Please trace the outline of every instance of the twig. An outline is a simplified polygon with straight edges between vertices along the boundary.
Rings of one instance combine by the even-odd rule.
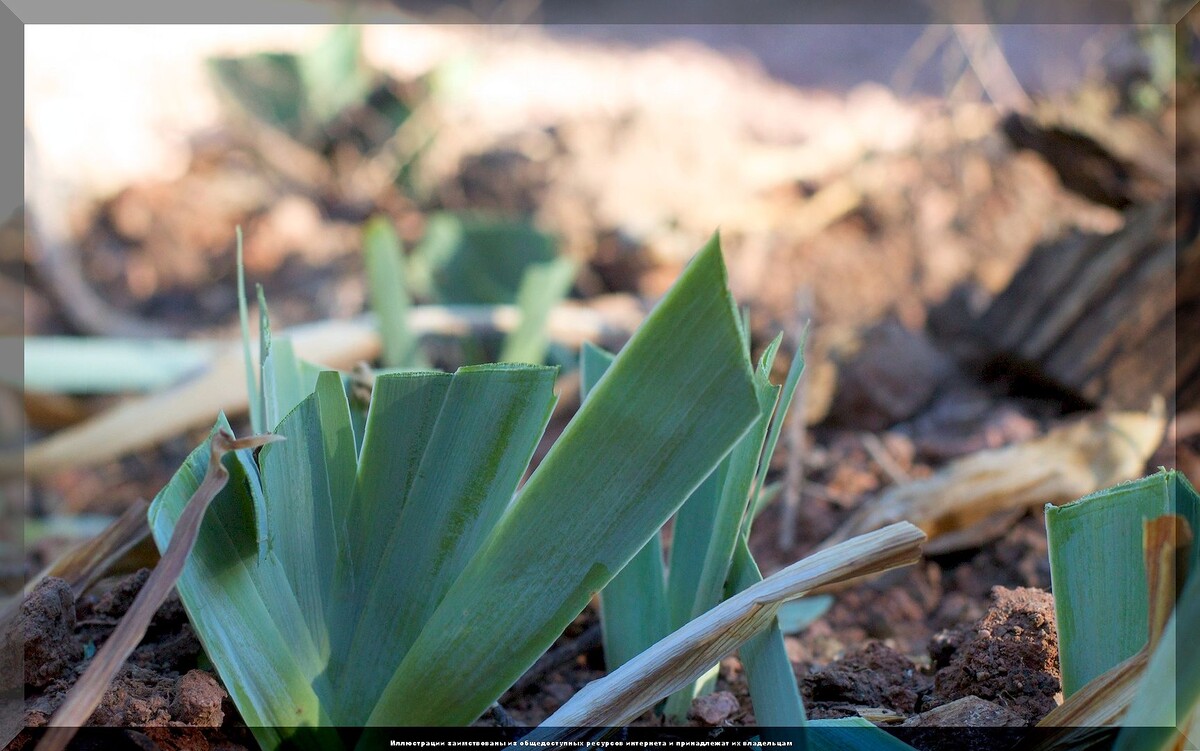
[[[229,476],[221,461],[222,456],[230,450],[256,447],[280,438],[272,435],[260,435],[236,440],[228,431],[220,430],[211,439],[209,462],[205,476],[179,518],[167,550],[115,630],[94,657],[86,671],[69,692],[64,702],[51,718],[49,730],[37,746],[37,751],[62,751],[95,710],[112,680],[129,655],[143,638],[151,620],[176,583],[197,537],[204,514],[211,502],[225,485]]]

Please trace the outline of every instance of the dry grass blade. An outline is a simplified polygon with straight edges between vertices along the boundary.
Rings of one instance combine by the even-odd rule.
[[[28,596],[41,581],[51,576],[65,580],[70,586],[75,597],[79,597],[88,587],[149,536],[149,528],[146,521],[147,501],[138,500],[99,534],[74,546],[41,571],[26,582],[21,596],[12,596],[0,609],[0,623],[13,623],[24,597]]]
[[[237,439],[223,429],[213,436],[208,471],[178,522],[168,548],[123,618],[50,721],[51,726],[37,747],[37,751],[62,751],[99,704],[109,684],[128,656],[144,636],[152,618],[177,581],[197,537],[204,514],[212,500],[225,485],[229,476],[220,459],[228,451],[257,447],[277,439],[270,434]]]
[[[549,739],[566,741],[589,728],[622,726],[628,723],[658,701],[696,680],[701,674],[771,622],[781,604],[823,585],[914,563],[919,559],[925,535],[913,525],[902,522],[829,548],[800,561],[745,590],[698,617],[607,676],[588,685],[541,725]]]
[[[948,553],[959,548],[947,543],[979,542],[972,536],[955,535],[944,542],[935,538],[974,526],[997,514],[1048,503],[1061,504],[1138,476],[1151,454],[1161,442],[1165,427],[1163,403],[1159,400],[1149,412],[1122,412],[1096,415],[1051,431],[1043,437],[994,450],[981,451],[951,464],[931,477],[892,487],[873,503],[865,504],[823,543],[824,547],[900,520],[908,520],[926,532],[932,540],[926,549],[931,553]]]
[[[124,556],[150,535],[146,517],[149,502],[140,499],[131,505],[105,529],[93,538],[80,542],[62,555],[26,583],[23,594],[28,595],[40,581],[49,576],[64,579],[71,587],[76,599],[93,583],[107,572]]]
[[[1147,645],[1135,654],[1089,682],[1040,721],[1038,727],[1099,727],[1115,725],[1135,699],[1150,658],[1170,619],[1187,573],[1187,560],[1192,542],[1192,534],[1186,519],[1179,515],[1168,514],[1143,522],[1143,542],[1149,603],[1149,639]]]

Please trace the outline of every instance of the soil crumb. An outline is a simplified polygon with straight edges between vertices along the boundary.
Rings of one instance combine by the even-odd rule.
[[[177,722],[191,726],[218,727],[223,723],[224,715],[222,705],[227,693],[210,674],[199,670],[191,670],[180,677],[175,687],[175,696],[170,707],[171,714]]]
[[[908,657],[879,642],[872,642],[862,649],[848,654],[804,678],[801,688],[806,707],[811,718],[841,717],[855,715],[857,707],[880,708],[907,715],[917,712],[919,698],[929,690],[929,680]]]
[[[75,637],[76,617],[74,595],[66,580],[50,577],[43,580],[21,604],[18,632],[24,643],[24,676],[26,685],[40,688],[49,685],[83,657],[83,646]]]
[[[740,710],[740,705],[736,697],[728,691],[719,691],[694,698],[689,711],[690,717],[710,726],[718,726]]]
[[[1044,590],[1021,587],[1010,589],[998,586],[991,590],[992,602],[987,612],[972,628],[936,635],[929,649],[936,664],[944,665],[935,675],[933,701],[940,705],[969,695],[991,701],[1023,718],[1026,723],[1032,725],[1057,706],[1061,685],[1058,663],[1058,647],[1052,596]]]

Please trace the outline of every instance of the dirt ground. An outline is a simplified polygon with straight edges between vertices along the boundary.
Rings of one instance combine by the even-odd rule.
[[[69,208],[75,260],[88,283],[113,311],[184,337],[236,331],[234,226],[244,227],[247,275],[266,287],[275,326],[356,315],[365,308],[360,225],[378,211],[391,219],[408,246],[418,241],[433,210],[484,210],[527,220],[561,237],[562,251],[582,262],[572,297],[584,301],[600,293],[624,293],[651,301],[664,292],[691,252],[720,224],[735,297],[750,304],[755,352],[782,329],[791,349],[802,317],[813,320],[803,401],[797,408],[808,425],[794,544],[781,547],[782,510],[770,506],[755,525],[751,547],[765,575],[809,553],[854,511],[900,481],[929,476],[955,458],[1037,437],[1094,406],[985,368],[956,349],[956,323],[980,314],[1036,246],[1079,232],[1109,233],[1122,225],[1122,214],[1067,189],[1047,159],[1011,145],[999,127],[1001,113],[977,99],[900,98],[880,86],[862,86],[842,95],[795,89],[705,49],[688,45],[627,55],[625,72],[709,82],[714,106],[688,111],[620,101],[598,112],[529,111],[527,127],[479,129],[479,112],[445,109],[416,191],[392,183],[365,193],[351,179],[363,157],[349,146],[362,131],[351,118],[318,156],[331,167],[307,183],[287,174],[243,122],[193,138],[185,171],[168,179],[145,179]],[[863,716],[885,727],[937,725],[937,708],[969,698],[980,727],[1032,726],[1061,700],[1045,531],[1039,510],[1026,512],[996,539],[844,588],[827,613],[785,642],[810,717]],[[253,748],[254,744],[206,659],[177,598],[160,608],[144,641],[113,684],[92,723],[142,728],[146,748]],[[103,582],[76,602],[61,580],[44,581],[23,606],[27,726],[43,725],[147,578],[144,571]],[[32,514],[119,513],[133,498],[152,498],[204,432],[198,431],[104,466],[60,472],[30,486]],[[594,601],[557,642],[558,661],[540,665],[477,724],[537,724],[604,670]],[[1170,113],[1134,114],[1110,82],[1094,81],[1046,104],[1107,134],[1117,152],[1142,135],[1144,170],[1171,159]],[[27,334],[86,334],[47,272],[45,255],[26,247],[25,321]],[[753,725],[755,718],[739,660],[724,659],[716,693],[692,708],[696,726]],[[1200,429],[1180,419],[1175,438],[1145,464],[1150,471],[1167,455],[1184,471],[1200,469]],[[30,414],[34,438],[101,409],[113,398],[71,398],[59,412]],[[565,42],[533,41],[518,50],[548,66],[571,54]],[[38,570],[62,547],[51,539],[30,548],[29,571]],[[552,419],[546,441],[559,434],[576,406],[567,394]],[[785,476],[786,445],[774,460],[771,481]],[[493,39],[482,47],[484,59],[509,49]],[[603,53],[589,49],[578,58],[600,66]],[[30,747],[26,731],[9,748]]]

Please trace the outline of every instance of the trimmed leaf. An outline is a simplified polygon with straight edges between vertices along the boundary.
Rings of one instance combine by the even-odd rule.
[[[377,659],[379,654],[405,656],[445,594],[506,509],[538,443],[556,401],[553,392],[554,368],[505,365],[487,365],[462,368],[453,376],[408,489],[396,513],[377,509],[374,516],[360,516],[357,523],[373,527],[379,518],[393,518],[396,522],[370,535],[386,539],[378,558],[365,563],[375,570],[355,577],[361,584],[357,613],[344,614],[341,622],[352,634],[342,666],[354,672],[346,676],[340,714],[362,725],[400,662]],[[388,487],[359,485],[369,496],[388,497]],[[395,462],[393,455],[382,461]]]
[[[264,748],[275,748],[291,728],[333,724],[319,697],[327,694],[325,659],[314,644],[281,564],[273,552],[258,547],[255,518],[266,516],[257,468],[248,449],[227,454],[223,463],[230,473],[230,481],[214,500],[200,528],[195,547],[176,585],[195,631],[246,722]],[[165,550],[189,498],[195,493],[209,465],[209,445],[207,441],[190,454],[184,465],[154,500],[149,511],[150,526],[160,550]],[[229,428],[223,417],[217,428]]]
[[[1147,477],[1107,489],[1060,507],[1047,506],[1046,515],[1052,583],[1056,612],[1064,694],[1069,697],[1092,679],[1138,652],[1148,640],[1146,571],[1142,551],[1142,520],[1169,514],[1180,514],[1194,530],[1200,527],[1200,500],[1187,480],[1176,471],[1163,471]],[[1189,568],[1195,570],[1200,546],[1193,546]]]
[[[618,356],[510,508],[446,594],[399,667],[369,719],[369,724],[416,725],[469,723],[476,718],[537,659],[587,603],[637,553],[754,422],[759,413],[716,238],[712,238]],[[430,676],[471,675],[470,682],[428,680]],[[722,405],[720,410],[698,409],[696,405]]]
[[[220,462],[227,452],[238,449],[252,449],[274,440],[274,436],[255,436],[236,440],[228,430],[218,430],[210,440],[208,465],[203,478],[176,520],[170,540],[163,554],[125,614],[51,718],[51,728],[37,746],[44,751],[61,751],[99,705],[108,686],[128,657],[144,637],[154,615],[170,593],[183,570],[197,537],[208,507],[229,480],[230,474]]]
[[[606,668],[611,671],[632,659],[668,633],[663,552],[661,537],[656,533],[600,593],[600,615]],[[586,344],[581,349],[581,397],[584,401],[614,360],[614,356],[594,345]]]
[[[783,634],[788,635],[798,634],[826,613],[833,603],[833,597],[829,595],[815,595],[790,602],[781,607],[778,617],[780,628]]]
[[[808,724],[806,736],[808,751],[913,751],[913,747],[894,737],[862,717],[848,717],[846,718],[813,720]]]

